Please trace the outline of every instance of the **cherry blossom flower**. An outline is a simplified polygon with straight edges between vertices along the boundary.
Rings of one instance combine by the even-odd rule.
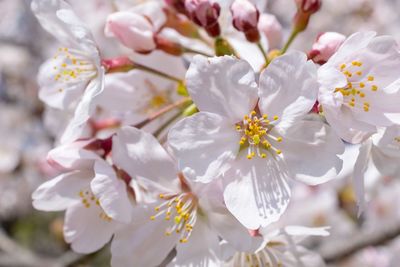
[[[254,247],[262,239],[251,237],[248,232],[229,212],[223,204],[221,188],[218,184],[194,184],[186,182],[185,178],[179,172],[173,159],[164,149],[152,135],[132,127],[123,127],[117,134],[119,138],[118,142],[114,143],[114,155],[116,165],[127,172],[131,177],[135,177],[142,184],[150,181],[153,185],[151,193],[157,195],[156,200],[143,207],[134,210],[135,221],[117,232],[112,243],[112,266],[116,267],[123,266],[128,262],[133,266],[157,266],[161,263],[175,246],[177,253],[173,266],[197,266],[201,263],[207,266],[218,266],[220,250],[219,245],[220,238],[227,240],[231,245],[240,250],[247,250]]]
[[[103,89],[104,70],[102,66],[99,52],[91,34],[87,27],[81,22],[67,3],[61,0],[56,1],[48,0],[33,0],[31,6],[33,11],[43,28],[56,37],[65,47],[59,48],[58,53],[41,67],[38,78],[41,89],[39,95],[42,100],[51,107],[62,109],[70,109],[72,104],[75,108],[75,114],[63,136],[63,142],[72,141],[76,139],[75,133],[86,123],[95,108],[92,101]]]
[[[60,175],[42,184],[33,194],[33,206],[37,209],[47,211],[59,211],[66,210],[64,229],[64,235],[66,242],[70,243],[74,251],[81,253],[91,253],[103,247],[111,238],[118,227],[131,221],[131,212],[132,207],[124,181],[119,178],[113,168],[94,151],[84,149],[95,142],[91,141],[82,141],[58,147],[50,152],[48,160],[63,170]]]
[[[364,181],[367,173],[374,166],[383,176],[394,177],[399,177],[400,173],[400,167],[399,163],[400,157],[400,126],[396,125],[383,129],[384,128],[379,129],[378,133],[373,135],[361,145],[356,163],[355,163],[353,176],[354,182],[354,186],[358,202],[360,208],[359,212],[363,212],[365,209],[365,188]]]
[[[195,57],[186,76],[187,89],[200,112],[177,123],[170,131],[168,141],[178,159],[178,166],[187,178],[197,182],[208,183],[223,176],[224,189],[224,199],[228,208],[243,225],[250,229],[257,229],[279,219],[290,199],[290,190],[288,184],[289,177],[314,185],[322,183],[334,177],[341,168],[342,162],[336,155],[344,152],[344,146],[331,129],[318,119],[314,120],[306,117],[316,100],[318,87],[316,80],[316,70],[314,64],[306,59],[305,55],[299,52],[291,52],[274,60],[260,76],[260,84],[258,89],[253,71],[248,63],[228,56],[216,58]]]
[[[377,131],[377,126],[385,127],[400,123],[400,108],[398,104],[400,100],[400,89],[397,69],[400,65],[400,55],[397,43],[392,37],[386,36],[375,37],[375,32],[358,32],[349,37],[332,57],[318,70],[318,77],[320,85],[319,102],[322,106],[325,117],[341,138],[350,143],[360,143]]]

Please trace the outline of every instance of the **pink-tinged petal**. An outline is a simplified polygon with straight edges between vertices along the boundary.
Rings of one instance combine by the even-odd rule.
[[[116,232],[111,247],[112,258],[111,261],[111,266],[116,267],[126,267],[128,262],[130,267],[157,266],[161,264],[177,243],[179,239],[179,235],[174,233],[170,236],[166,236],[165,232],[167,228],[173,222],[163,219],[150,220],[150,216],[154,215],[154,209],[150,208],[139,208],[135,209],[134,215],[135,220],[129,225]]]
[[[164,7],[165,6],[159,4],[159,3],[152,1],[148,1],[134,6],[131,10],[136,13],[140,14],[144,16],[150,20],[153,26],[155,31],[159,31],[164,24],[166,23],[167,18],[165,13],[163,9]]]
[[[128,173],[132,177],[145,178],[163,184],[170,184],[177,176],[178,172],[171,157],[160,144],[154,136],[141,130],[131,127],[122,127],[113,138],[113,158],[114,164]]]
[[[55,36],[63,45],[72,48],[80,49],[92,54],[99,54],[90,31],[71,9],[71,6],[64,1],[60,0],[32,0],[31,7],[33,12],[39,21],[42,27],[51,34]]]
[[[262,113],[271,116],[278,116],[282,121],[295,119],[305,115],[311,110],[317,99],[318,85],[316,78],[316,69],[314,63],[307,61],[306,55],[300,52],[294,51],[274,59],[271,63],[260,76],[260,86],[259,93],[260,97],[259,106]]]
[[[282,155],[288,169],[292,175],[290,176],[297,180],[305,183],[309,185],[317,185],[328,181],[335,178],[342,168],[343,163],[338,155],[343,154],[345,149],[344,143],[330,127],[321,121],[304,120],[297,122],[287,129],[283,130],[277,128],[284,140],[276,146],[282,151]]]
[[[79,100],[85,88],[86,84],[85,82],[67,83],[61,83],[55,79],[56,75],[60,72],[57,68],[64,62],[60,60],[50,59],[43,64],[40,68],[38,76],[38,81],[40,88],[39,94],[39,98],[49,106],[57,109],[66,110]],[[61,59],[61,55],[60,57],[57,59]]]
[[[178,166],[183,172],[186,178],[196,181],[206,183],[218,178],[222,174],[230,167],[230,163],[236,156],[239,150],[240,134],[235,130],[235,126],[227,119],[216,114],[205,112],[200,112],[190,117],[182,120],[172,127],[168,136],[168,142],[178,160]]]
[[[364,181],[366,172],[370,163],[371,151],[372,147],[372,143],[371,139],[369,139],[361,145],[359,150],[359,154],[356,161],[354,168],[353,175],[353,182],[354,190],[356,194],[358,207],[359,208],[358,213],[359,215],[365,211],[365,188]]]
[[[273,158],[265,159],[258,157],[248,160],[243,154],[235,163],[230,171],[224,175],[224,181],[226,185],[224,193],[225,204],[232,214],[248,229],[257,229],[268,225],[278,220],[286,209],[290,199],[290,189],[287,182],[288,175],[282,163]]]
[[[86,208],[81,202],[68,208],[65,214],[64,231],[64,237],[67,243],[70,243],[72,248],[75,252],[87,254],[92,253],[100,249],[109,242],[118,224],[112,220],[106,219],[102,215],[102,211],[100,207],[92,205],[90,208]]]
[[[371,154],[373,162],[376,168],[383,176],[396,177],[400,176],[400,140],[399,142],[400,134],[400,125],[396,125],[387,128],[381,129],[377,134],[372,136],[373,143],[372,150]]]
[[[48,211],[59,211],[64,210],[73,205],[80,202],[79,193],[82,189],[87,187],[93,174],[93,173],[85,171],[74,171],[62,174],[44,183],[35,190],[32,195],[33,203],[32,203],[34,208],[39,210]]]
[[[220,57],[208,58],[201,56],[195,56],[186,75],[186,82],[187,88],[193,100],[200,111],[215,113],[230,119],[234,123],[241,121],[244,115],[249,114],[254,108],[257,102],[257,85],[255,81],[255,75],[250,65],[245,61],[228,56]]]
[[[218,258],[220,254],[219,239],[217,233],[210,229],[206,222],[201,220],[197,220],[196,224],[194,225],[192,233],[187,243],[180,243],[176,246],[177,254],[175,259],[169,266],[183,267],[196,266],[201,266],[214,267],[221,266],[221,263]]]
[[[341,138],[347,142],[354,144],[358,144],[364,141],[370,136],[377,131],[376,127],[370,124],[360,121],[355,118],[353,113],[348,106],[342,106],[339,108],[332,108],[328,106],[324,106],[323,109],[326,119],[330,125],[336,132],[339,136]]]
[[[114,170],[107,162],[103,161],[96,161],[94,168],[95,176],[90,185],[93,193],[99,199],[100,205],[108,216],[117,221],[124,223],[129,223],[131,220],[131,215],[132,205],[129,198],[126,183],[122,180],[117,177]]]
[[[61,143],[68,143],[76,140],[80,138],[84,131],[84,127],[86,126],[87,122],[93,114],[95,110],[96,104],[95,98],[103,91],[104,87],[104,75],[105,77],[104,69],[101,69],[96,79],[92,80],[87,87],[81,100],[76,108],[74,115],[72,119],[65,130],[64,134],[61,138]]]

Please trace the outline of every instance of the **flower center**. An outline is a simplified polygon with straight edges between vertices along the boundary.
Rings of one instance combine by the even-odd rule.
[[[266,158],[268,152],[272,154],[282,154],[281,150],[280,150],[275,147],[278,143],[282,142],[282,137],[274,136],[271,131],[274,126],[274,123],[279,120],[279,116],[273,116],[272,121],[269,120],[267,114],[258,117],[256,112],[252,111],[249,115],[244,116],[244,118],[242,122],[236,124],[236,130],[241,133],[242,133],[242,137],[239,143],[242,148],[248,147],[248,151],[247,158],[250,159],[254,158],[256,155],[262,158]]]
[[[93,63],[88,60],[82,52],[74,49],[63,48],[59,48],[57,54],[53,58],[54,60],[58,60],[58,58],[61,58],[61,64],[53,67],[57,72],[53,80],[60,82],[65,83],[71,83],[85,81],[89,80],[93,78],[97,75],[97,70]],[[62,88],[58,90],[61,92],[64,90]]]
[[[81,199],[81,201],[85,208],[97,207],[100,211],[99,214],[99,218],[107,222],[111,222],[112,220],[102,209],[100,205],[99,199],[95,197],[93,193],[89,190],[82,190],[80,191],[79,192],[79,196]]]
[[[367,100],[371,98],[371,93],[378,91],[378,86],[374,83],[375,77],[371,75],[364,75],[362,68],[363,63],[360,61],[352,61],[351,64],[340,64],[340,70],[347,78],[348,83],[345,87],[341,88],[336,88],[334,92],[339,92],[343,95],[344,103],[351,108],[358,108],[363,110],[367,113],[370,109],[370,102]]]
[[[171,221],[171,225],[166,229],[165,234],[167,236],[171,236],[174,232],[180,235],[180,243],[187,243],[197,219],[198,205],[198,201],[196,197],[191,193],[182,193],[180,194],[160,194],[159,197],[163,203],[156,207],[155,208],[156,214],[150,217],[151,220],[155,220],[161,216],[164,216],[165,221]]]

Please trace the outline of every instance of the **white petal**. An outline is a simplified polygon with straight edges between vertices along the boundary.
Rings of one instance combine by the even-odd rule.
[[[66,143],[74,141],[80,138],[84,128],[86,124],[89,119],[93,114],[95,110],[96,104],[94,100],[96,96],[97,96],[103,91],[104,87],[104,69],[101,69],[96,79],[92,80],[87,87],[81,100],[76,108],[73,118],[68,125],[61,139],[61,143]]]
[[[84,207],[82,203],[78,203],[68,208],[65,215],[64,230],[64,235],[66,242],[70,243],[73,250],[76,252],[85,254],[94,252],[102,248],[105,244],[109,242],[117,226],[114,221],[107,221],[100,218],[100,215],[102,211],[99,207],[93,206],[89,208]]]
[[[128,196],[127,187],[124,181],[118,178],[114,170],[107,162],[103,161],[97,161],[94,166],[95,176],[90,185],[93,192],[95,196],[99,199],[100,205],[108,216],[120,222],[125,223],[129,223],[131,220],[131,214],[132,206]]]
[[[217,231],[221,238],[225,240],[232,246],[237,250],[242,251],[254,251],[259,248],[263,240],[261,237],[252,237],[247,229],[234,217],[228,211],[224,206],[223,210],[211,212],[207,212],[207,215],[213,228]]]
[[[87,187],[93,174],[93,173],[85,171],[74,171],[72,172],[64,173],[44,183],[35,190],[32,195],[33,203],[32,203],[35,209],[46,211],[57,211],[64,210],[76,203],[80,201],[79,196],[79,192],[83,189]]]
[[[235,123],[241,121],[245,115],[249,114],[254,108],[257,102],[257,85],[255,81],[255,75],[250,65],[245,61],[228,56],[220,57],[208,58],[201,56],[195,56],[190,66],[186,75],[186,85],[191,96],[200,111],[215,113],[230,119]]]
[[[176,258],[174,262],[167,266],[186,267],[193,267],[197,266],[208,267],[213,267],[222,266],[218,259],[218,255],[220,254],[219,239],[218,235],[208,227],[206,223],[201,220],[197,220],[197,221],[193,228],[193,231],[187,243],[179,243],[176,247],[177,253]]]
[[[311,110],[317,99],[318,85],[316,78],[316,68],[312,62],[307,62],[306,55],[300,52],[294,51],[274,59],[261,75],[260,80],[260,91],[259,89],[260,99],[259,106],[262,113],[267,114],[272,117],[277,116],[282,120],[293,119],[306,114]]]
[[[281,132],[281,136],[283,137],[283,141],[276,146],[281,150],[283,158],[293,178],[310,185],[315,185],[323,183],[335,178],[342,168],[343,161],[337,156],[344,153],[344,144],[332,129],[327,125],[320,121],[302,120],[304,121],[298,121],[291,127]],[[278,124],[277,130],[280,130]]]
[[[85,145],[91,142],[92,140],[87,141],[82,141],[61,145],[55,148],[49,152],[47,157],[48,161],[56,163],[66,169],[76,170],[77,169],[91,169],[95,161],[102,159],[93,151],[84,149]]]
[[[365,209],[365,195],[364,182],[365,174],[368,168],[370,161],[370,155],[372,146],[372,142],[369,138],[366,142],[361,145],[359,152],[359,154],[354,167],[353,178],[353,184],[357,199],[357,202],[359,209],[358,213],[361,214]]]
[[[324,114],[327,120],[330,125],[342,139],[349,143],[356,144],[360,143],[365,140],[371,135],[377,131],[376,127],[370,124],[360,121],[355,118],[353,113],[348,106],[342,106],[338,108],[333,108],[329,106],[324,106]]]
[[[290,199],[290,189],[287,183],[287,174],[284,168],[283,169],[275,159],[263,159],[258,157],[248,160],[243,154],[235,163],[234,167],[224,175],[224,181],[226,184],[224,195],[225,202],[227,207],[236,218],[248,229],[256,229],[267,226],[269,224],[277,221],[286,209]]]
[[[178,172],[172,159],[167,153],[154,136],[141,130],[131,127],[122,127],[113,138],[113,155],[112,155],[115,165],[127,172],[132,177],[141,177],[160,183],[169,184],[177,177]]]
[[[150,220],[153,211],[152,209],[137,209],[137,213],[134,217],[138,219],[128,226],[122,229],[115,234],[111,247],[112,258],[111,261],[111,266],[116,267],[126,267],[128,262],[130,267],[158,266],[163,261],[173,248],[178,241],[180,235],[174,234],[168,237],[165,234],[166,229],[172,221],[167,221],[163,219]],[[142,220],[138,217],[142,216]]]
[[[196,181],[207,183],[217,178],[230,167],[229,162],[235,158],[239,150],[239,146],[240,136],[235,129],[235,126],[227,119],[216,114],[204,112],[200,112],[190,117],[182,120],[172,127],[168,136],[168,142],[177,158],[179,167],[183,172],[187,178]]]
[[[355,52],[360,50],[366,48],[371,40],[375,37],[376,33],[371,31],[367,32],[359,32],[355,33],[347,38],[332,57],[328,60],[327,64],[330,65],[337,65],[342,64],[346,62],[348,57],[355,53]]]
[[[341,88],[346,86],[347,85],[347,81],[346,77],[342,72],[335,68],[331,66],[327,65],[322,65],[318,70],[318,81],[321,86],[321,91],[323,92],[328,91],[326,92],[331,92],[333,93],[336,88]]]
[[[71,8],[71,6],[64,1],[60,0],[33,0],[31,4],[32,11],[38,19],[42,27],[51,34],[53,35],[64,45],[70,48],[74,48],[86,51],[85,52],[98,55],[98,51],[91,34],[88,28],[84,24],[76,15]]]

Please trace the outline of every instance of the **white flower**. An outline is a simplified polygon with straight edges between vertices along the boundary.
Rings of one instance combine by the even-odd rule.
[[[84,148],[93,144],[92,140],[79,142],[59,147],[49,152],[49,161],[61,167],[65,171],[58,176],[42,184],[33,194],[33,206],[37,209],[47,211],[59,211],[66,210],[64,229],[64,236],[66,241],[71,244],[74,251],[81,253],[91,253],[103,247],[111,238],[118,227],[131,221],[131,205],[124,181],[118,178],[117,174],[111,166],[96,153]]]
[[[65,110],[76,107],[74,117],[70,123],[63,137],[63,142],[72,141],[76,140],[78,133],[94,111],[95,107],[92,100],[103,90],[103,86],[104,70],[101,64],[100,54],[91,34],[87,27],[82,23],[67,3],[61,0],[33,0],[31,6],[33,11],[43,28],[56,37],[64,47],[58,49],[58,53],[41,67],[38,78],[41,89],[39,95],[42,100],[48,105],[52,107]]]
[[[400,55],[398,45],[392,37],[386,36],[375,37],[375,32],[359,32],[349,37],[332,57],[318,70],[318,77],[320,84],[320,92],[318,100],[322,106],[326,118],[341,138],[351,143],[360,143],[377,131],[377,126],[385,127],[400,123],[400,105],[400,81],[398,71],[400,67]]]
[[[207,266],[219,266],[219,242],[221,237],[226,240],[239,250],[244,250],[254,247],[253,242],[257,242],[258,238],[252,238],[248,232],[228,211],[223,205],[222,192],[217,184],[203,185],[188,184],[183,176],[179,175],[174,161],[152,135],[131,127],[124,127],[116,134],[120,137],[118,142],[114,143],[114,157],[116,165],[127,172],[131,177],[135,177],[139,183],[150,182],[154,185],[151,193],[157,194],[157,199],[147,207],[135,209],[135,220],[131,225],[127,226],[115,235],[112,245],[112,266],[116,267],[129,265],[134,266],[158,266],[175,246],[177,251],[173,266],[197,266],[201,263]]]
[[[344,146],[329,127],[319,120],[306,120],[306,116],[316,101],[318,86],[316,80],[316,70],[314,64],[306,59],[305,55],[299,52],[292,52],[275,59],[261,75],[259,89],[256,85],[254,73],[247,62],[230,57],[211,58],[195,57],[187,73],[186,80],[188,91],[200,112],[177,123],[169,132],[169,142],[178,159],[179,167],[187,178],[199,182],[208,183],[222,176],[225,186],[224,197],[227,207],[244,226],[250,229],[257,229],[279,219],[289,202],[290,190],[287,181],[289,177],[314,185],[322,183],[334,177],[341,168],[342,163],[336,155],[344,152]]]
[[[359,212],[363,212],[365,209],[365,195],[364,182],[367,172],[369,172],[373,166],[384,176],[396,178],[400,176],[400,126],[396,125],[384,129],[382,128],[375,134],[361,145],[358,157],[354,167],[353,180],[354,178],[354,186],[360,208]]]

